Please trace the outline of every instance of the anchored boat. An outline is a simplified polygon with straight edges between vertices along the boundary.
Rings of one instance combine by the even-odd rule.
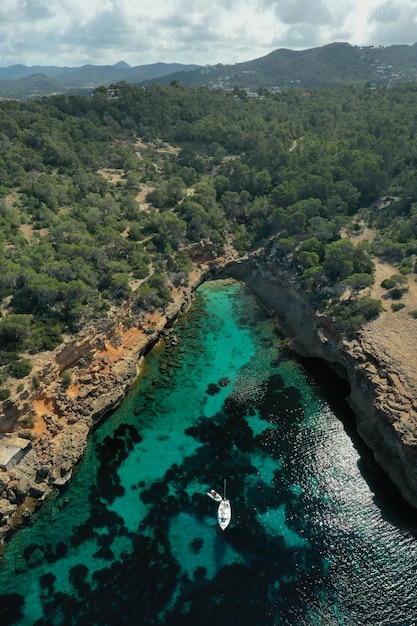
[[[208,492],[207,491],[207,496],[211,498],[213,500],[217,502],[219,502],[222,500],[222,496],[215,491],[216,490],[212,489]]]
[[[230,501],[226,497],[226,480],[225,478],[224,483],[223,497],[221,497],[220,503],[218,508],[217,517],[219,527],[224,531],[229,525],[231,520],[231,506]]]

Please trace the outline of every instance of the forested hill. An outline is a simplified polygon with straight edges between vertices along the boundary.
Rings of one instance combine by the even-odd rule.
[[[156,63],[132,67],[122,61],[112,65],[95,66],[90,64],[79,67],[35,66],[14,65],[0,69],[0,98],[11,98],[21,100],[55,94],[91,94],[95,88],[113,83],[124,81],[136,84],[180,71],[187,72],[196,70],[199,66],[195,64],[186,65],[177,63]]]
[[[390,285],[400,300],[403,274],[414,272],[417,249],[417,84],[371,90],[366,87],[287,91],[255,101],[244,92],[157,85],[145,89],[124,84],[115,85],[110,96],[106,88],[97,89],[92,97],[60,96],[29,102],[0,102],[0,305],[0,398],[5,401],[21,379],[35,386],[40,382],[30,376],[36,354],[60,344],[64,334],[74,334],[122,306],[137,321],[143,312],[164,308],[170,299],[170,289],[184,284],[201,243],[217,257],[231,244],[242,254],[262,249],[265,262],[286,272],[311,296],[314,307],[332,317],[340,331],[352,336],[362,324],[380,312],[382,302],[369,299],[363,290],[373,282],[373,254],[389,260],[399,268]],[[343,233],[370,227],[378,234],[372,241],[354,245]]]
[[[246,89],[299,87],[304,88],[355,85],[392,85],[398,82],[417,80],[417,45],[395,45],[387,47],[366,47],[352,46],[346,43],[333,43],[325,46],[298,51],[286,49],[278,49],[263,57],[243,63],[209,65],[204,67],[171,63],[157,63],[132,67],[123,62],[104,66],[87,65],[80,67],[29,67],[18,65],[0,69],[0,97],[7,98],[24,99],[60,93],[91,93],[94,88],[124,81],[136,85],[146,86],[157,83],[168,85],[175,80],[187,86],[205,86],[230,89],[237,87]]]
[[[177,80],[188,86],[204,85],[230,88],[236,86],[247,88],[300,87],[304,88],[370,84],[375,85],[391,85],[401,81],[417,80],[417,45],[397,45],[386,47],[366,47],[352,46],[346,43],[334,43],[325,46],[300,51],[281,49],[272,52],[266,56],[248,62],[231,65],[219,65],[207,68],[201,68],[191,72],[180,72],[143,83],[158,82],[168,84],[173,80]]]

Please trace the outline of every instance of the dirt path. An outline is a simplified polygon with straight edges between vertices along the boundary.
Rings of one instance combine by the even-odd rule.
[[[375,283],[370,291],[371,297],[383,300],[384,312],[377,318],[366,325],[361,333],[362,337],[373,345],[382,354],[386,356],[385,360],[393,365],[392,369],[397,373],[400,380],[413,391],[417,392],[417,320],[410,315],[410,311],[417,310],[417,286],[415,273],[408,275],[408,290],[400,300],[394,301],[387,297],[387,290],[381,287],[381,282],[394,274],[398,274],[398,268],[374,259],[375,265]],[[393,311],[391,305],[395,302],[400,302],[405,305],[400,311]]]

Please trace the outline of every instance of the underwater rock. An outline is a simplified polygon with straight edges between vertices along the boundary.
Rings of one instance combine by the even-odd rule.
[[[49,573],[42,575],[40,579],[40,584],[43,589],[52,589],[56,579],[56,577],[53,573],[49,572]]]
[[[14,562],[14,566],[16,574],[20,574],[26,572],[28,568],[27,565],[26,561],[23,556],[19,554],[20,555],[17,555]]]
[[[192,552],[197,554],[198,553],[200,552],[204,544],[204,543],[203,539],[198,537],[198,538],[193,539],[190,546]]]
[[[5,625],[8,624],[14,624],[21,620],[23,617],[22,609],[25,605],[25,601],[23,597],[19,594],[15,593],[9,594],[0,594],[0,622]]]
[[[220,392],[220,388],[217,384],[211,383],[207,386],[206,393],[209,395],[215,395]]]
[[[29,568],[38,566],[44,561],[45,557],[44,553],[40,547],[36,545],[31,545],[24,551],[24,555],[27,565]]]

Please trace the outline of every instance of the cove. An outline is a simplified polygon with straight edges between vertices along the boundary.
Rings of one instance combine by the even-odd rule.
[[[232,281],[212,281],[198,288],[194,305],[175,327],[176,341],[161,342],[147,357],[143,375],[119,409],[92,434],[84,459],[69,486],[35,515],[31,523],[16,533],[7,546],[0,571],[0,623],[32,625],[127,624],[203,625],[207,624],[266,625],[358,624],[403,625],[413,623],[417,548],[412,513],[393,490],[356,434],[353,418],[343,401],[343,384],[317,363],[299,361],[285,346],[277,326],[242,284]],[[223,534],[216,526],[216,506],[205,494],[211,486],[220,491],[226,477],[233,513],[231,527]]]

